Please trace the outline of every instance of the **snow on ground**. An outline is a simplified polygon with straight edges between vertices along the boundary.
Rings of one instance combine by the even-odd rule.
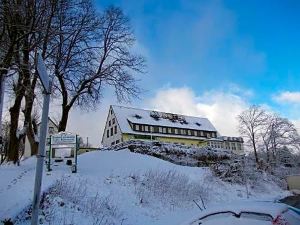
[[[25,209],[23,208],[27,206],[32,203],[34,181],[35,175],[36,158],[32,157],[28,159],[21,162],[20,166],[10,165],[0,165],[0,170],[0,221],[6,218],[13,218],[19,213]],[[42,186],[42,191],[44,191],[52,185],[58,177],[57,175],[47,175],[44,169],[43,183]],[[60,171],[60,177],[64,172]]]
[[[200,211],[193,200],[201,204],[201,197],[206,205],[224,202],[242,200],[247,198],[245,186],[234,184],[225,183],[212,175],[209,168],[188,167],[176,165],[150,156],[134,153],[127,150],[120,151],[99,151],[87,153],[79,156],[78,163],[78,174],[72,174],[67,166],[60,166],[54,167],[52,172],[44,172],[43,185],[43,190],[52,190],[45,202],[49,205],[44,206],[43,213],[49,216],[43,220],[45,224],[65,224],[66,220],[73,224],[119,224],[128,225],[147,224],[151,225],[174,224],[179,224]],[[21,163],[20,167],[5,165],[0,167],[0,221],[6,218],[19,216],[19,218],[26,216],[21,211],[27,208],[31,203],[36,161],[33,157]],[[282,190],[274,184],[265,184],[263,189],[256,190],[251,192],[250,199],[255,200],[271,200],[278,199],[290,193]],[[27,221],[19,220],[17,224],[31,224]]]

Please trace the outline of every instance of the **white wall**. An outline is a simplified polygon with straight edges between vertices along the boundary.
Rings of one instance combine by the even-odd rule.
[[[111,146],[113,142],[115,143],[118,139],[120,143],[121,141],[122,143],[121,137],[122,139],[122,134],[120,128],[120,127],[113,111],[112,112],[112,107],[110,107],[110,111],[109,109],[107,120],[105,126],[104,133],[103,131],[102,145],[105,147]],[[115,135],[115,126],[117,126],[117,132]],[[113,135],[111,135],[111,129],[113,129]],[[107,137],[107,131],[109,131],[109,137]],[[115,122],[113,125],[113,118],[115,118]],[[111,124],[109,126],[109,120]]]
[[[58,132],[58,128],[57,128],[56,124],[53,123],[52,120],[49,119],[48,122],[47,137],[45,138],[49,138],[49,136]],[[24,157],[26,158],[31,156],[31,147],[27,136],[27,134],[25,138],[25,142]],[[39,137],[40,129],[40,124],[38,127],[38,135]]]

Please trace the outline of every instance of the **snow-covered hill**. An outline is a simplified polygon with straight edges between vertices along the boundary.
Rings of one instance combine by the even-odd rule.
[[[202,199],[205,205],[230,201],[243,200],[247,199],[246,186],[226,183],[213,176],[209,168],[190,167],[177,165],[154,157],[131,152],[127,149],[119,151],[97,151],[84,154],[79,157],[77,174],[72,174],[66,165],[53,167],[53,171],[44,173],[43,184],[43,190],[47,193],[43,199],[41,223],[46,224],[115,224],[132,225],[143,224],[152,225],[179,224],[199,211],[194,201],[201,205]],[[30,224],[30,220],[24,220],[28,214],[27,210],[32,198],[35,158],[24,161],[20,167],[6,165],[0,167],[0,220],[18,216],[17,224]],[[250,198],[260,200],[273,200],[288,194],[273,183],[266,183],[257,189],[250,190]]]

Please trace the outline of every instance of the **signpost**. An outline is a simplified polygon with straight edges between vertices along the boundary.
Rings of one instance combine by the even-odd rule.
[[[32,216],[31,225],[38,225],[38,214],[40,199],[41,188],[43,171],[43,165],[45,154],[46,137],[47,133],[48,119],[49,109],[51,90],[51,85],[49,81],[49,77],[47,73],[46,67],[40,54],[38,54],[37,59],[37,68],[38,74],[44,89],[43,94],[44,95],[43,106],[41,126],[40,133],[36,167],[35,182],[33,199],[32,210]]]

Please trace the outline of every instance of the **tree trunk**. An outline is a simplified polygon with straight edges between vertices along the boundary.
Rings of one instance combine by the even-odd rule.
[[[68,106],[62,106],[62,114],[61,119],[59,123],[58,131],[60,132],[61,131],[65,131],[66,129],[67,124],[68,120],[69,113],[70,111],[70,107]]]
[[[19,154],[20,140],[26,135],[26,131],[23,131],[22,134],[17,136],[19,119],[22,100],[25,95],[26,90],[30,87],[30,82],[29,59],[29,55],[28,44],[27,39],[24,39],[23,48],[23,53],[22,62],[20,59],[20,55],[16,52],[16,62],[20,69],[19,74],[18,80],[16,86],[14,87],[15,99],[14,105],[10,109],[10,116],[11,120],[10,131],[9,147],[8,152],[8,161],[12,161],[15,163],[19,162]],[[28,125],[28,118],[25,118],[24,125],[23,129],[27,129]]]
[[[37,153],[38,146],[38,142],[36,142],[35,135],[36,135],[33,128],[32,121],[32,112],[35,96],[34,92],[37,80],[37,75],[35,75],[30,84],[27,90],[25,97],[25,101],[24,120],[25,120],[24,125],[24,127],[26,122],[27,128],[27,135],[30,145],[31,151],[31,155],[36,155]]]
[[[19,151],[20,141],[18,137],[17,138],[18,124],[20,112],[20,109],[23,96],[21,93],[16,96],[16,98],[14,104],[10,109],[10,119],[11,123],[10,126],[9,145],[7,155],[8,153],[8,161],[13,161],[13,163],[17,163],[19,160]]]
[[[36,155],[38,151],[38,144],[39,144],[36,140],[35,138],[36,134],[35,135],[33,128],[32,129],[32,124],[31,122],[28,128],[27,136],[30,144],[31,151],[31,155]]]
[[[257,152],[256,145],[254,137],[252,137],[252,143],[255,157],[256,164],[258,164],[259,160],[258,161],[258,156]]]
[[[266,146],[267,159],[267,163],[271,162],[270,161],[270,151],[268,147]]]
[[[15,84],[13,89],[15,94],[15,98],[13,106],[10,109],[10,120],[11,122],[9,130],[9,139],[8,152],[7,150],[8,158],[7,156],[8,161],[12,161],[16,164],[19,160],[19,151],[20,141],[18,137],[17,138],[18,125],[20,113],[21,104],[25,93],[25,89],[23,83],[23,76],[20,71],[19,74],[19,78],[18,76],[17,84]],[[19,66],[20,64],[20,60],[19,55],[20,54],[16,53],[16,61]]]

